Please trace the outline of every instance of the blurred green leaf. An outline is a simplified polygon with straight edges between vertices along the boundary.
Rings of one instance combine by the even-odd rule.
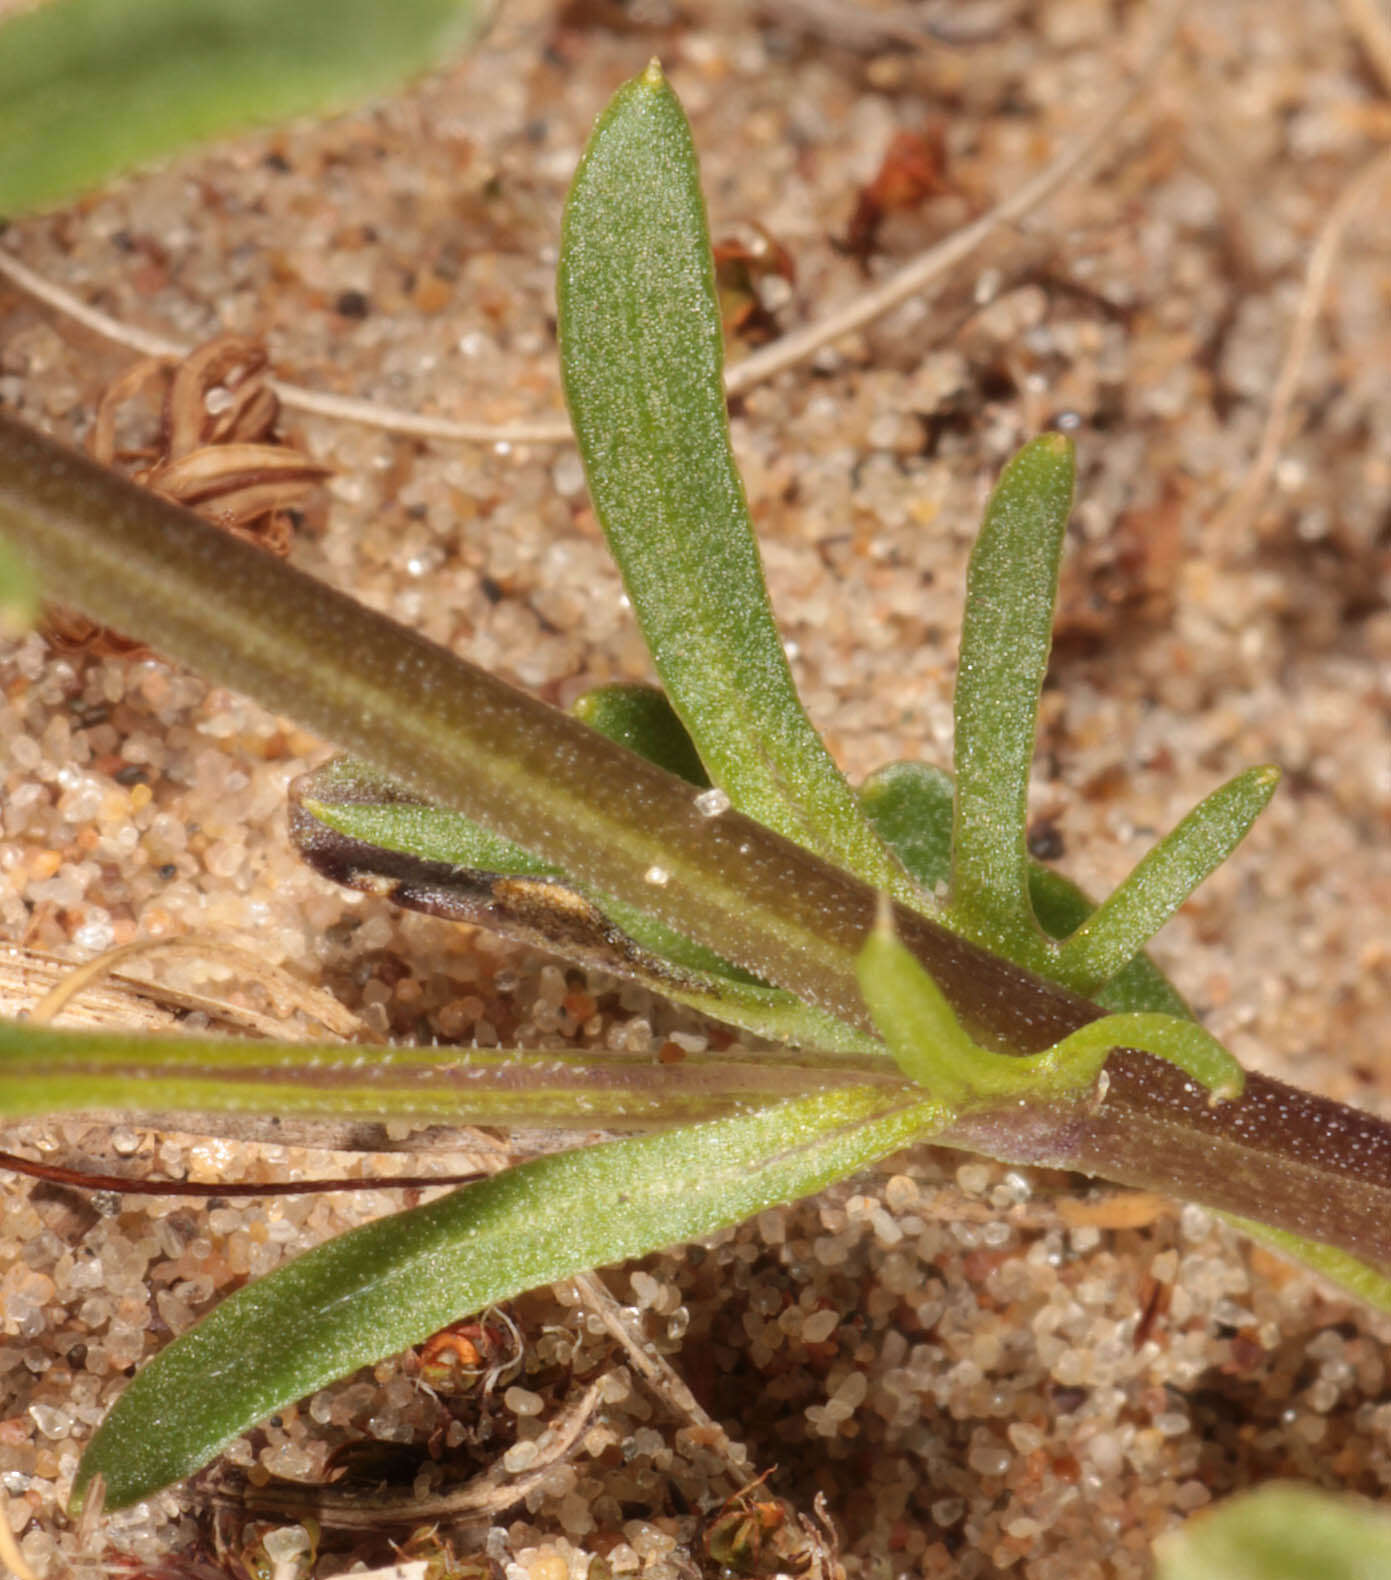
[[[742,484],[731,450],[723,384],[723,334],[697,162],[685,114],[655,63],[620,89],[600,118],[578,168],[566,208],[557,287],[562,376],[591,495],[663,685],[710,776],[739,810],[790,839],[913,902],[902,875],[876,838],[800,703],[772,614]]]
[[[1301,1263],[1370,1306],[1391,1313],[1391,1277],[1386,1270],[1362,1261],[1336,1246],[1307,1238],[1234,1213],[1222,1213],[1222,1217],[1243,1234],[1296,1262]]]
[[[1193,1518],[1155,1543],[1156,1580],[1384,1580],[1391,1575],[1391,1512],[1358,1498],[1337,1495],[1295,1482],[1272,1482],[1251,1492],[1236,1496]]]
[[[491,10],[485,0],[262,0],[52,0],[0,24],[0,217],[49,205],[98,185],[116,173],[205,139],[299,115],[339,110],[436,64],[476,36]]]
[[[910,1101],[903,1089],[852,1087],[701,1125],[541,1158],[422,1207],[364,1226],[315,1249],[232,1296],[152,1360],[126,1389],[92,1441],[81,1463],[73,1496],[78,1502],[94,1474],[105,1477],[107,1506],[121,1508],[196,1470],[241,1431],[332,1380],[413,1343],[484,1306],[573,1274],[707,1234],[783,1202],[814,1192],[933,1131],[939,1117],[934,1104]]]

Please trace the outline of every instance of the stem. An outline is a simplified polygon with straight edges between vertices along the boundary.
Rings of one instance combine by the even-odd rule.
[[[45,1028],[0,1021],[0,1114],[7,1118],[98,1109],[140,1113],[263,1113],[334,1118],[399,1119],[525,1127],[651,1128],[703,1120],[832,1087],[903,1086],[900,1076],[882,1060],[820,1064],[815,1055],[751,1059],[693,1056],[674,1064],[589,1050],[533,1051],[363,1047],[351,1044],[284,1044],[211,1038],[145,1036]]]
[[[647,911],[753,973],[871,1033],[853,963],[875,915],[872,889],[733,810],[711,818],[696,805],[696,789],[420,636],[0,413],[0,528],[25,551],[52,596],[117,629],[140,633],[167,655],[356,753],[430,799],[463,812],[553,863],[581,885]],[[1052,1042],[1050,1015],[1071,1014],[1066,1031],[1091,1017],[1084,1004],[929,922],[903,913],[895,924],[963,1018],[1006,1046],[1029,1048],[1035,1023]]]
[[[1384,1271],[1391,1271],[1391,1127],[1378,1118],[1250,1072],[1240,1099],[1210,1108],[1208,1092],[1165,1061],[1130,1050],[1116,1050],[1106,1064],[1107,1089],[1102,1102],[1001,1107],[988,1114],[963,1115],[937,1140],[942,1143],[1022,1163],[1073,1169],[1144,1189],[1158,1190],[1335,1247]]]
[[[740,815],[703,816],[692,787],[390,621],[0,414],[0,526],[23,548],[53,595],[133,635],[369,759],[418,790],[534,850],[585,884],[648,911],[725,957],[865,1031],[873,1030],[856,981],[855,961],[876,916],[875,891]],[[1160,1189],[1332,1244],[1391,1268],[1391,1124],[1253,1074],[1241,1099],[1210,1111],[1203,1091],[1161,1060],[1121,1051],[1108,1062],[1109,1092],[1104,1102],[1013,1103],[960,1118],[942,1140],[996,1156],[1073,1168]],[[894,931],[928,971],[974,1039],[1002,1051],[1037,1052],[1102,1015],[1101,1009],[951,934],[917,913],[895,907]]]

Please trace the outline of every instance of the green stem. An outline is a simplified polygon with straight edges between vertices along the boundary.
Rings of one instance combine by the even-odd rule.
[[[700,809],[697,790],[437,645],[0,414],[0,528],[23,548],[51,594],[106,625],[148,638],[163,653],[330,738],[441,805],[455,808],[553,863],[585,887],[646,911],[751,972],[863,1030],[872,1030],[855,981],[854,958],[874,917],[875,895],[867,886],[733,810],[711,818]],[[1082,1003],[920,918],[897,925],[962,1016],[1008,1043],[1042,1015],[1069,1015],[1068,1030],[1090,1017]]]
[[[695,802],[700,792],[418,636],[0,414],[0,527],[23,547],[53,596],[144,639],[220,683],[241,689],[561,867],[584,884],[646,910],[735,963],[864,1031],[873,1032],[854,966],[877,911],[874,890],[735,812],[709,818]],[[1170,1192],[1336,1245],[1365,1260],[1391,1266],[1391,1127],[1375,1118],[1252,1075],[1240,1100],[1209,1111],[1206,1093],[1162,1061],[1121,1050],[1108,1060],[1108,1100],[1085,1115],[1066,1103],[1013,1105],[956,1120],[950,1142],[996,1156],[1073,1168]],[[1001,1051],[1038,1052],[1102,1015],[1101,1009],[896,906],[894,931],[932,977],[973,1039]]]
[[[9,1117],[101,1109],[121,1112],[252,1113],[338,1118],[409,1119],[518,1127],[581,1125],[611,1129],[648,1128],[712,1118],[820,1089],[858,1085],[901,1086],[892,1069],[876,1069],[873,1062],[820,1064],[814,1056],[736,1060],[695,1055],[675,1064],[599,1052],[378,1048],[339,1044],[293,1044],[99,1033],[0,1022],[0,1115]]]

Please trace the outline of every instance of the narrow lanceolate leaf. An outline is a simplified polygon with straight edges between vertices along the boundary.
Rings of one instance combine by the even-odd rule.
[[[279,0],[51,0],[0,23],[0,217],[51,204],[95,186],[127,168],[208,138],[262,123],[345,107],[436,63],[475,35],[492,8],[479,0],[297,0],[290,6]]]
[[[1018,960],[1035,965],[1042,951],[1028,896],[1027,787],[1034,751],[1038,703],[1050,653],[1059,563],[1074,485],[1073,447],[1063,435],[1047,434],[1031,442],[1007,465],[991,497],[970,564],[955,696],[955,762],[956,804],[950,906],[952,915],[971,935]]]
[[[698,1055],[673,1064],[592,1050],[518,1051],[288,1043],[79,1031],[0,1022],[0,1118],[101,1109],[127,1113],[230,1113],[502,1125],[509,1127],[653,1128],[715,1118],[817,1090],[854,1084],[895,1085],[893,1069],[806,1055],[735,1059]]]
[[[562,374],[590,491],[664,686],[713,781],[749,816],[874,883],[905,892],[904,877],[877,841],[799,701],[771,611],[746,501],[730,445],[724,393],[722,328],[695,152],[682,109],[655,63],[619,91],[598,123],[574,180],[566,210],[558,284]]]
[[[778,1203],[810,1194],[934,1130],[936,1107],[877,1089],[849,1088],[694,1127],[542,1158],[438,1201],[348,1233],[237,1293],[159,1355],[132,1382],[93,1440],[79,1470],[74,1495],[79,1499],[94,1475],[104,1476],[108,1506],[123,1507],[196,1470],[238,1433],[336,1377],[422,1339],[452,1321],[536,1286],[731,1225]]]
[[[1209,795],[1142,859],[1119,887],[1063,942],[1050,975],[1075,991],[1088,995],[1116,974],[1170,918],[1195,888],[1230,855],[1270,800],[1280,778],[1278,767],[1264,766],[1245,771]]]
[[[1136,955],[1091,995],[1093,1002],[1115,1013],[1150,1011],[1191,1017],[1191,1010],[1177,989],[1144,952]],[[1064,939],[1093,912],[1095,903],[1070,880],[1053,870],[1034,863],[1030,869],[1030,899],[1039,925],[1050,939]]]
[[[922,1085],[954,1112],[1011,1098],[1038,1100],[1094,1092],[1099,1103],[1107,1088],[1097,1081],[1113,1049],[1140,1049],[1174,1065],[1211,1094],[1211,1101],[1230,1101],[1241,1094],[1246,1076],[1233,1057],[1191,1019],[1159,1013],[1133,1013],[1107,1016],[1078,1029],[1045,1050],[1023,1057],[997,1053],[978,1044],[965,1032],[935,983],[895,937],[887,904],[857,961],[861,990],[890,1051],[904,1073]]]

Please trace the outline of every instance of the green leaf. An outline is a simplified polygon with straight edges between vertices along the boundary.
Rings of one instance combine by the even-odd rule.
[[[94,1474],[105,1477],[107,1506],[122,1508],[199,1468],[240,1432],[311,1391],[497,1301],[570,1275],[710,1233],[784,1201],[811,1193],[934,1131],[940,1116],[935,1105],[860,1087],[826,1093],[713,1123],[537,1159],[432,1203],[344,1234],[235,1294],[151,1361],[126,1390],[94,1438],[79,1468],[73,1496],[78,1503]]]
[[[955,790],[951,776],[937,767],[914,762],[896,762],[876,770],[859,785],[858,794],[863,809],[880,839],[889,847],[912,878],[926,894],[944,893],[950,880]]]
[[[620,89],[600,118],[578,169],[566,208],[558,282],[562,378],[591,495],[663,684],[711,778],[742,812],[870,881],[903,894],[903,877],[877,840],[800,703],[771,611],[745,496],[730,444],[724,392],[722,327],[696,157],[686,116],[656,64]]]
[[[522,876],[557,876],[557,869],[540,857],[457,812],[425,800],[400,781],[359,759],[340,757],[298,779],[291,789],[292,804],[319,824],[367,847],[408,853],[426,860],[474,871]]]
[[[1191,1018],[1192,1011],[1172,983],[1145,953],[1139,953],[1091,995],[1094,1002],[1113,1012],[1151,1011]],[[1071,881],[1051,869],[1035,864],[1029,869],[1030,899],[1039,925],[1051,939],[1063,939],[1091,914],[1096,904]]]
[[[1307,1267],[1367,1304],[1383,1311],[1391,1312],[1391,1278],[1386,1271],[1359,1260],[1335,1246],[1310,1239],[1234,1213],[1222,1213],[1222,1217],[1235,1228],[1252,1239]]]
[[[435,64],[470,40],[487,19],[488,7],[476,0],[305,0],[53,0],[0,24],[0,217],[48,205],[96,186],[118,172],[207,138],[298,115],[341,109]]]
[[[1230,1499],[1194,1517],[1156,1542],[1156,1580],[1375,1580],[1391,1573],[1391,1512],[1363,1499],[1337,1495],[1304,1484],[1277,1481]]]
[[[574,716],[607,737],[689,783],[705,789],[711,784],[693,741],[665,695],[658,687],[635,684],[613,684],[593,689],[577,699],[571,710]]]
[[[895,936],[891,912],[885,904],[857,960],[857,973],[867,1006],[890,1051],[903,1073],[928,1091],[954,1115],[977,1097],[980,1079],[991,1061],[1002,1060],[1014,1067],[1025,1061],[986,1051],[967,1034],[938,987]]]
[[[859,788],[862,805],[879,835],[921,887],[930,894],[947,885],[950,875],[954,788],[950,775],[929,765],[905,762],[887,765],[867,778]],[[1139,953],[1090,995],[1100,1005],[1114,1012],[1152,1011],[1183,1017],[1191,1013],[1179,993],[1146,955]],[[1051,939],[1065,939],[1095,911],[1095,903],[1067,878],[1049,868],[1030,861],[1028,872],[1030,901],[1039,925]],[[1053,975],[1052,958],[1039,962],[1043,975]]]
[[[1028,899],[1027,783],[1034,754],[1037,710],[1049,656],[1060,557],[1073,493],[1075,465],[1072,443],[1062,434],[1046,434],[1026,445],[1005,468],[989,502],[969,568],[955,699],[955,761],[956,807],[949,911],[959,926],[986,945],[1036,969],[1045,951]]]
[[[1120,886],[1062,944],[1049,975],[1078,993],[1090,994],[1116,974],[1172,916],[1196,887],[1232,853],[1269,801],[1281,777],[1278,768],[1265,766],[1246,770],[1209,795],[1139,862]]]

